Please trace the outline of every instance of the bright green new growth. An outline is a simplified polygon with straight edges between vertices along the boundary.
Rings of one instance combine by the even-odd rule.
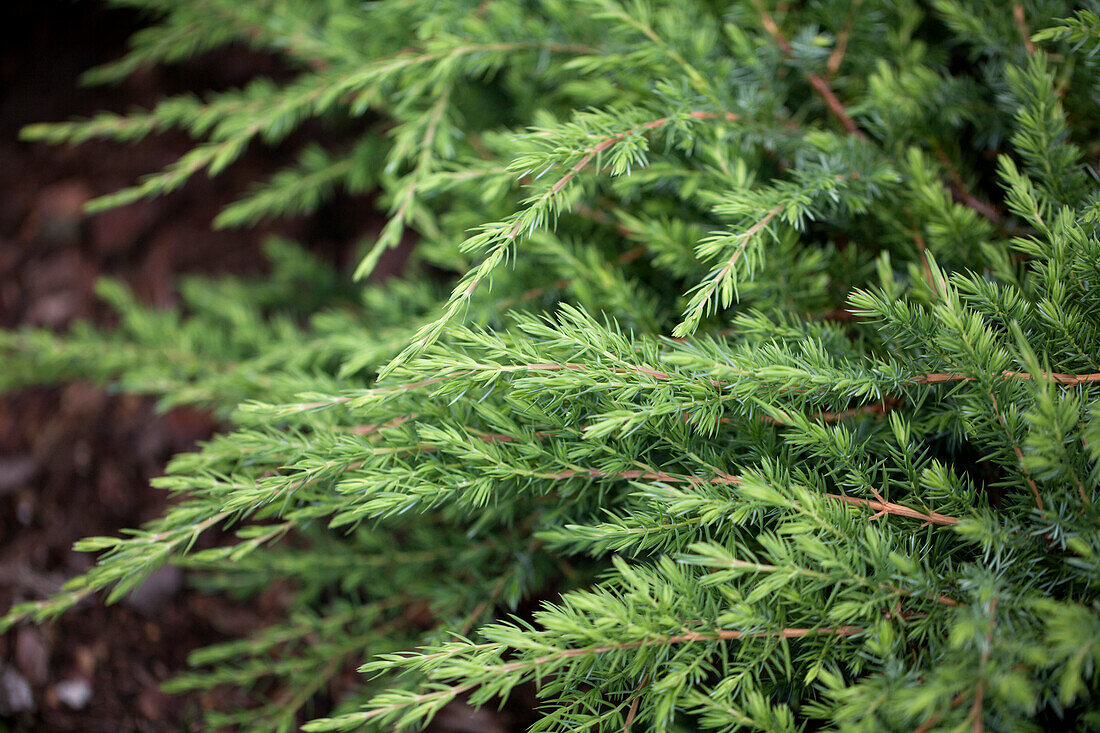
[[[211,713],[210,725],[293,731],[347,665],[365,663],[360,686],[304,728],[318,731],[422,725],[451,700],[494,705],[523,683],[538,687],[540,730],[1085,730],[1100,720],[1100,302],[1100,192],[1094,172],[1100,105],[1100,7],[1050,0],[818,0],[802,3],[683,1],[115,0],[154,14],[125,59],[89,74],[98,83],[234,42],[280,53],[299,73],[292,81],[167,100],[151,111],[28,128],[29,139],[133,139],[174,127],[192,132],[197,146],[170,168],[96,204],[106,207],[165,192],[230,165],[250,143],[277,143],[310,118],[360,136],[346,150],[307,146],[298,162],[222,212],[219,227],[312,211],[332,193],[380,190],[390,223],[365,250],[359,278],[410,229],[420,240],[403,278],[356,285],[288,242],[271,242],[272,276],[258,280],[185,280],[180,312],[149,311],[113,282],[101,290],[122,316],[118,330],[3,333],[1,388],[81,377],[218,411],[230,427],[195,453],[177,456],[159,485],[179,495],[165,517],[125,537],[84,540],[100,561],[58,597],[15,607],[0,626],[53,616],[100,589],[117,599],[165,561],[185,565],[204,586],[247,596],[279,580],[295,593],[284,624],[196,654],[175,691],[234,684],[253,693],[255,708]],[[235,526],[236,544],[192,551],[202,531]]]

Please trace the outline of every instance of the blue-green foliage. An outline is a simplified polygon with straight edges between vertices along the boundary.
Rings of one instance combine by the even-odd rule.
[[[218,412],[227,429],[192,453],[177,456],[158,485],[177,494],[166,516],[122,537],[80,542],[99,562],[56,597],[14,607],[0,626],[55,616],[92,592],[116,599],[165,562],[183,564],[202,587],[248,596],[279,580],[295,594],[284,623],[195,654],[175,691],[234,684],[254,696],[254,708],[211,712],[210,725],[269,730],[337,730],[420,726],[453,700],[488,705],[530,682],[539,690],[539,730],[1087,730],[1100,718],[1100,279],[1100,194],[1094,169],[1100,108],[1100,8],[1055,0],[813,0],[809,2],[678,0],[114,0],[151,14],[128,56],[87,76],[100,84],[234,42],[283,55],[296,77],[166,100],[151,110],[27,128],[29,139],[129,141],[175,127],[192,133],[196,146],[167,169],[92,205],[115,206],[224,170],[250,145],[278,143],[311,118],[355,132],[343,148],[309,143],[296,162],[223,210],[218,226],[244,226],[270,216],[310,213],[335,192],[376,192],[388,222],[354,273],[333,273],[292,243],[272,241],[270,277],[183,281],[179,311],[150,311],[111,281],[100,292],[121,314],[118,329],[0,334],[1,388],[80,377]],[[404,276],[378,284],[366,279],[380,254],[412,231],[419,240]],[[319,712],[313,704],[350,665],[365,664],[359,686]],[[236,542],[193,551],[201,532],[233,526]]]

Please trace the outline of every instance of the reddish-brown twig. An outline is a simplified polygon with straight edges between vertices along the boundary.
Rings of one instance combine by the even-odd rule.
[[[1019,466],[1034,497],[1038,508],[1041,511],[1045,508],[1039,491],[1035,482],[1032,478],[1025,462],[1023,454],[1015,438],[1012,434],[1008,427],[995,396],[991,392],[989,395],[997,421],[1000,425],[1006,436],[1012,449],[1016,456]]]
[[[900,401],[895,398],[889,398],[881,402],[869,404],[834,412],[830,411],[819,411],[808,415],[812,419],[827,423],[834,423],[839,422],[847,418],[862,415],[870,415],[878,417],[884,416],[895,408]],[[785,421],[769,416],[761,416],[763,421],[778,425],[786,425]],[[780,411],[786,418],[790,418],[789,413]],[[729,418],[720,418],[721,422],[728,422]]]
[[[786,628],[775,631],[748,631],[720,629],[708,632],[691,632],[674,636],[653,638],[630,642],[592,647],[567,649],[530,660],[521,660],[484,668],[490,674],[504,674],[535,668],[549,663],[580,656],[602,654],[652,646],[711,641],[724,641],[761,638],[775,638],[794,639],[812,636],[850,637],[863,632],[864,627],[848,626],[803,628]],[[480,683],[472,682],[424,693],[400,702],[390,704],[357,714],[357,721],[366,722],[382,716],[389,715],[408,706],[441,699],[449,699],[478,687]]]
[[[940,713],[935,713],[913,731],[916,733],[926,733],[934,727],[940,721]],[[952,700],[948,709],[956,709],[966,698],[966,692],[964,691],[956,695]]]
[[[998,603],[998,598],[994,597],[990,604],[990,618],[984,646],[981,652],[979,663],[978,681],[973,704],[969,715],[972,721],[972,733],[983,733],[984,725],[982,717],[982,709],[984,700],[985,684],[984,676],[991,650],[992,637],[996,616],[996,610]]]
[[[861,139],[867,139],[867,136],[850,116],[843,104],[833,91],[827,80],[815,73],[807,71],[803,75],[848,133]],[[948,168],[953,180],[949,188],[962,203],[986,217],[995,224],[1001,224],[1005,218],[990,205],[982,201],[972,194],[962,181],[957,171],[942,152],[938,151]],[[788,56],[792,55],[793,47],[781,31],[771,14],[764,8],[759,0],[752,0],[761,16],[761,23],[783,53]],[[834,74],[846,49],[847,33],[842,31],[836,48],[828,61],[829,74]],[[1030,54],[1035,51],[1023,22],[1022,6],[1016,5],[1017,21],[1020,25]]]
[[[538,666],[563,659],[592,654],[599,654],[651,646],[712,641],[724,641],[761,638],[776,638],[793,639],[816,635],[844,637],[852,636],[864,631],[864,627],[848,626],[833,627],[801,628],[786,628],[775,631],[749,631],[720,629],[708,632],[691,632],[665,637],[591,647],[567,649],[530,660],[522,660],[488,668],[494,672],[512,672]]]
[[[863,0],[853,0],[850,7],[843,26],[837,36],[836,44],[827,61],[826,67],[830,77],[834,76],[837,72],[845,55],[850,35],[859,9],[862,4]]]
[[[993,206],[979,199],[971,192],[962,179],[959,171],[945,151],[941,148],[937,147],[935,151],[937,157],[944,166],[951,179],[951,183],[948,187],[955,198],[961,203],[982,215],[996,225],[1000,225],[1004,218]]]
[[[857,506],[861,506],[878,512],[870,519],[874,519],[887,514],[922,520],[925,524],[945,526],[955,525],[959,522],[959,518],[932,512],[924,513],[906,506],[881,500],[871,500],[829,493],[824,495],[832,499]]]
[[[561,480],[578,477],[599,478],[615,478],[631,480],[652,480],[666,483],[719,484],[737,485],[744,482],[740,477],[724,474],[708,478],[657,471],[632,470],[614,473],[610,473],[597,469],[568,469],[548,477]],[[926,524],[946,526],[957,524],[958,518],[933,512],[925,513],[907,506],[886,501],[876,493],[876,500],[859,498],[840,494],[826,493],[827,498],[856,506],[864,507],[877,512],[873,519],[887,514],[921,520]]]
[[[740,477],[724,473],[709,477],[655,470],[634,469],[616,472],[611,472],[593,468],[570,468],[552,473],[529,473],[530,478],[553,480],[567,480],[575,478],[655,481],[671,484],[683,484],[740,485],[744,481]],[[926,524],[945,526],[957,524],[958,518],[930,511],[926,513],[907,506],[887,501],[876,491],[872,490],[875,500],[830,493],[823,494],[829,499],[869,509],[875,512],[871,519],[876,519],[886,514],[920,520]],[[412,452],[436,452],[439,446],[425,443],[407,447],[373,449],[377,453]],[[487,443],[503,443],[518,442],[520,438],[501,433],[489,432],[475,435],[474,439]],[[553,431],[539,431],[533,436],[538,439],[557,435]],[[374,426],[364,426],[365,433],[379,429]]]
[[[1041,377],[1063,385],[1074,386],[1083,384],[1100,382],[1100,373],[1094,373],[1077,375],[1051,372],[1040,372]],[[974,381],[976,376],[959,373],[931,373],[913,377],[911,381],[923,384],[936,384],[960,381]],[[1002,380],[1015,379],[1031,380],[1033,376],[1027,372],[1005,370],[999,375]]]
[[[920,234],[914,234],[914,240],[919,252],[923,269],[928,285],[935,292],[936,290],[934,277],[928,260],[926,243]],[[942,295],[942,293],[937,294]]]
[[[587,150],[584,155],[568,172],[555,182],[549,191],[550,195],[556,194],[579,173],[590,164],[594,158],[617,142],[635,134],[646,133],[661,128],[674,119],[666,116],[642,124],[626,132],[617,134],[606,138],[600,141]],[[699,120],[722,119],[729,121],[737,121],[740,117],[733,113],[726,113],[722,114],[699,111],[692,111],[687,116],[692,119]]]
[[[468,371],[457,371],[450,374],[409,383],[387,384],[359,391],[356,395],[335,397],[321,401],[297,403],[283,407],[299,412],[325,408],[347,403],[367,395],[406,392],[472,373]],[[502,373],[529,371],[591,370],[590,366],[578,363],[539,363],[499,366],[495,368]],[[963,381],[972,381],[978,378],[974,375],[942,372],[918,375],[908,378],[911,383],[930,385]],[[1040,372],[1041,377],[1066,386],[1074,386],[1090,383],[1100,383],[1100,373],[1093,373],[1077,375],[1051,372]],[[634,373],[645,375],[661,381],[668,381],[672,377],[667,373],[640,366],[616,367],[615,372],[623,374]],[[1031,373],[1006,370],[997,376],[1002,379],[1032,379]],[[725,389],[731,385],[709,378],[709,384],[717,389]]]
[[[1026,20],[1024,6],[1020,3],[1015,3],[1013,7],[1013,15],[1018,28],[1022,36],[1025,47],[1029,55],[1035,55],[1036,49],[1031,39]]]
[[[644,689],[648,682],[648,675],[644,675],[632,694],[632,701],[624,723],[623,733],[630,733],[634,720],[636,716],[641,695],[641,691]]]
[[[556,195],[600,154],[616,143],[633,135],[650,132],[663,127],[674,119],[670,117],[662,117],[642,124],[630,130],[603,139],[585,151],[580,159],[540,197],[530,206],[534,208],[544,205]],[[688,118],[698,120],[723,119],[727,121],[736,121],[740,117],[734,113],[716,113],[700,111],[694,111],[687,114]],[[523,230],[523,219],[519,218],[498,243],[502,245],[508,245],[515,241]],[[459,298],[469,298],[484,279],[484,274],[471,278],[465,289],[459,294]]]
[[[820,76],[812,72],[805,72],[806,79],[822,99],[826,105],[848,133],[862,139],[866,139],[866,135],[848,114],[844,106],[836,96],[827,81]],[[792,55],[793,49],[790,43],[780,30],[773,17],[762,5],[759,0],[752,0],[761,16],[761,21],[765,29],[772,37],[783,53],[788,56]]]

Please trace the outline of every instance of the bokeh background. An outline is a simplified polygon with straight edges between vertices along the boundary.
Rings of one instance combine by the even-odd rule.
[[[246,232],[211,232],[211,218],[252,183],[292,160],[295,149],[315,132],[308,126],[278,149],[255,148],[217,180],[198,177],[176,194],[89,217],[81,209],[90,198],[125,186],[173,161],[190,146],[185,134],[160,135],[131,146],[103,143],[58,147],[18,141],[23,125],[149,106],[164,95],[236,86],[259,74],[279,78],[291,73],[278,59],[242,48],[227,49],[166,69],[145,69],[117,87],[81,87],[80,72],[122,55],[129,35],[143,25],[142,16],[88,0],[38,0],[0,4],[0,325],[6,329],[29,326],[63,330],[77,318],[108,326],[112,317],[93,295],[96,278],[112,275],[129,283],[144,302],[168,307],[175,302],[175,278],[188,273],[263,274],[262,241],[272,233],[293,237],[336,266],[347,267],[359,242],[382,224],[370,201],[337,199],[312,218],[268,223]],[[0,613],[17,601],[42,598],[93,561],[70,547],[83,536],[113,534],[159,515],[168,497],[148,485],[172,454],[191,448],[218,427],[206,413],[181,409],[158,415],[150,399],[114,394],[80,381],[60,387],[31,389],[0,396]],[[178,569],[162,569],[132,597],[111,607],[88,602],[51,625],[20,627],[0,637],[0,733],[31,731],[199,731],[202,707],[238,704],[220,691],[176,697],[161,693],[159,683],[185,667],[187,654],[195,648],[239,635],[277,618],[283,600],[278,586],[248,603],[234,603],[191,590]],[[439,729],[508,730],[506,717],[465,713],[439,719]],[[398,252],[380,267],[383,275],[399,268],[402,255]]]

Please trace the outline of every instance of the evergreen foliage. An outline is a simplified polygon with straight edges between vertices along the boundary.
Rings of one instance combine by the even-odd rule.
[[[494,705],[524,683],[538,685],[540,730],[1085,730],[1100,724],[1100,192],[1094,171],[1100,115],[1100,6],[1052,0],[811,0],[804,2],[685,0],[113,0],[151,15],[125,58],[89,73],[89,82],[112,83],[146,64],[171,63],[231,43],[279,53],[297,72],[290,80],[164,100],[151,110],[27,128],[25,137],[62,143],[101,138],[126,142],[181,128],[197,142],[179,161],[93,206],[118,206],[224,170],[250,145],[279,143],[308,120],[355,142],[330,150],[323,134],[291,166],[222,211],[217,226],[245,226],[267,217],[311,212],[335,192],[378,191],[389,221],[354,273],[334,273],[291,242],[271,242],[272,275],[259,279],[184,280],[179,311],[150,311],[111,281],[100,292],[120,313],[118,329],[0,334],[2,389],[79,377],[217,411],[227,431],[173,462],[159,485],[177,496],[164,517],[126,535],[83,540],[99,562],[56,597],[14,607],[0,625],[51,618],[94,592],[116,600],[165,562],[183,564],[204,587],[248,596],[279,580],[295,592],[284,623],[197,653],[175,691],[235,684],[254,695],[254,708],[211,713],[210,725],[286,731],[317,715],[313,701],[348,664],[365,664],[358,690],[304,726],[311,732],[424,725],[451,700]],[[376,283],[365,277],[409,229],[419,238],[405,276]],[[211,527],[235,528],[235,543],[195,550],[196,539]]]

